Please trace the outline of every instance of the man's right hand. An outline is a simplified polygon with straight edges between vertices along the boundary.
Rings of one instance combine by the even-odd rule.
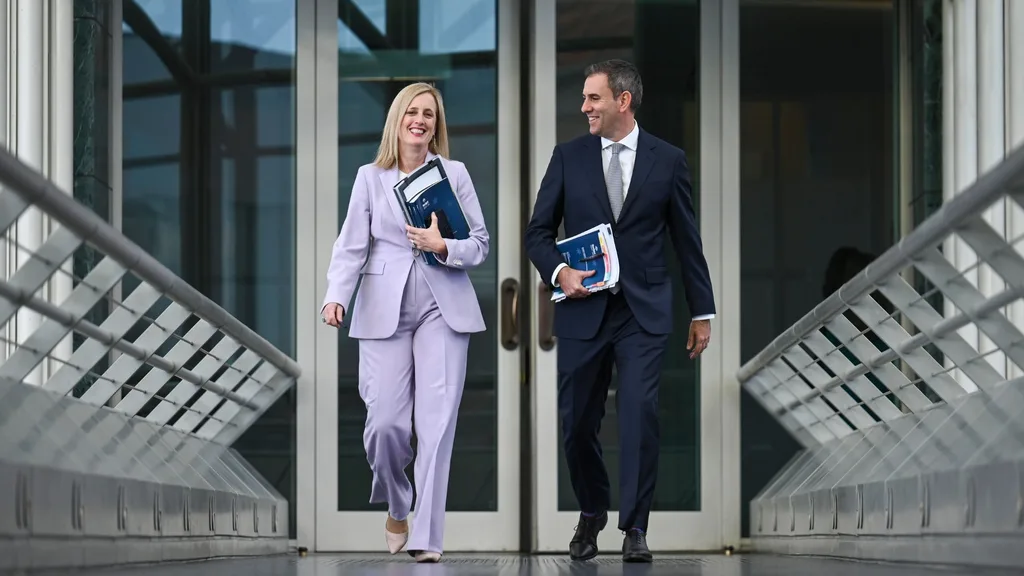
[[[557,278],[559,286],[568,298],[583,298],[588,296],[592,293],[582,285],[583,280],[595,274],[595,270],[584,271],[576,270],[566,266],[559,271]]]
[[[327,325],[337,328],[341,326],[344,316],[344,310],[342,306],[336,303],[330,303],[325,306],[323,313],[323,316]]]

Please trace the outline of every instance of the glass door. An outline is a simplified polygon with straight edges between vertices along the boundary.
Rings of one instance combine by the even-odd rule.
[[[702,175],[706,167],[701,133],[702,98],[720,98],[715,91],[701,87],[702,37],[712,26],[702,25],[702,10],[710,3],[693,0],[612,0],[596,3],[589,0],[535,0],[532,91],[537,105],[532,123],[531,187],[535,195],[554,146],[586,133],[586,121],[581,111],[584,68],[590,63],[611,58],[631,59],[643,73],[644,91],[638,121],[643,129],[687,151],[693,178],[695,207],[701,216]],[[685,349],[689,317],[679,271],[670,248],[666,250],[676,292],[674,305],[675,327],[663,365],[660,389],[659,414],[661,436],[659,474],[648,534],[648,545],[655,551],[718,549],[722,546],[721,452],[719,371],[701,371],[701,362],[690,361]],[[534,402],[535,550],[545,552],[565,552],[579,516],[564,458],[557,409],[556,339],[551,336],[553,307],[544,284],[534,270],[530,286],[533,291],[532,394]],[[617,379],[613,377],[601,438],[611,483],[612,503],[608,527],[600,534],[599,547],[604,551],[619,551],[623,536],[617,529],[618,449],[615,401]],[[714,270],[715,240],[704,232],[705,252]]]
[[[482,266],[470,272],[489,329],[471,338],[467,379],[459,416],[448,489],[445,552],[519,550],[519,399],[520,361],[515,322],[521,238],[519,199],[518,53],[515,3],[492,0],[319,0],[316,4],[316,198],[316,276],[318,307],[332,245],[342,222],[358,167],[373,160],[390,102],[403,85],[420,80],[434,83],[444,95],[452,157],[465,163],[473,179],[490,235],[490,255]],[[385,505],[369,504],[371,477],[362,441],[366,412],[357,390],[358,345],[342,331],[317,327],[316,386],[316,549],[322,551],[384,551]]]

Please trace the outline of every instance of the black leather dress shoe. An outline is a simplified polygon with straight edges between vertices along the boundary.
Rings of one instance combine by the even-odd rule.
[[[652,562],[653,558],[646,541],[646,535],[642,530],[636,529],[631,529],[625,533],[622,549],[622,554],[623,562],[640,563],[648,563]]]
[[[581,514],[574,536],[570,542],[569,548],[570,558],[578,561],[593,559],[598,554],[597,539],[599,533],[607,524],[608,518],[607,513],[602,513],[601,515],[588,517]]]

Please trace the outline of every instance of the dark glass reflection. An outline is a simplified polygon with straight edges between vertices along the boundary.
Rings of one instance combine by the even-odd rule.
[[[849,278],[849,271],[885,251],[896,239],[899,219],[894,178],[895,154],[894,40],[896,33],[892,2],[839,3],[821,1],[788,6],[743,1],[740,10],[741,164],[741,359],[744,363],[821,301],[824,295]],[[743,535],[749,534],[749,502],[800,447],[794,439],[745,391],[741,399],[742,507]]]
[[[343,220],[358,167],[374,160],[388,108],[397,92],[410,82],[421,80],[435,83],[445,99],[451,154],[469,168],[491,238],[490,255],[482,266],[470,272],[488,327],[497,327],[497,119],[496,0],[366,0],[340,3],[338,27],[339,65],[339,149],[339,218]],[[471,337],[466,384],[456,434],[447,505],[448,511],[492,511],[497,509],[497,330],[491,329]],[[366,412],[357,390],[358,343],[344,336],[339,339],[338,510],[386,510],[384,505],[368,504],[372,475],[367,464],[362,439]]]
[[[123,232],[156,258],[284,352],[294,354],[295,166],[294,128],[295,0],[125,0],[123,62]],[[295,404],[291,393],[282,398],[234,444],[243,456],[290,501],[294,502]],[[294,509],[291,505],[290,533],[295,537]],[[128,281],[125,293],[135,287]]]
[[[634,62],[640,69],[644,85],[643,101],[636,120],[642,128],[687,152],[693,185],[693,200],[699,217],[699,172],[698,87],[699,9],[696,0],[610,0],[602,3],[588,0],[557,0],[556,14],[557,70],[557,141],[564,142],[586,133],[587,127],[582,111],[583,70],[588,64],[610,58],[622,58]],[[700,405],[698,365],[685,354],[667,353],[664,360],[659,395],[661,447],[657,485],[652,509],[656,511],[700,511]],[[611,482],[612,508],[617,509],[619,452],[615,391],[620,383],[614,375],[600,436]],[[674,249],[669,242],[665,250],[675,292],[673,311],[676,328],[670,339],[667,350],[685,350],[690,314]],[[559,440],[558,508],[564,512],[579,509],[569,481],[563,449]]]

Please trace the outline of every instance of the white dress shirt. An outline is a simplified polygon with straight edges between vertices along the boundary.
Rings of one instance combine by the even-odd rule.
[[[628,192],[635,163],[639,134],[639,125],[634,121],[634,129],[618,142],[624,146],[618,153],[623,181],[623,201],[625,202]],[[603,170],[606,178],[612,157],[611,147],[615,142],[609,139],[601,137]],[[568,264],[562,263],[554,270],[551,280],[553,286],[558,287],[557,279],[558,273]],[[693,316],[692,320],[705,320],[714,318],[714,314]]]

